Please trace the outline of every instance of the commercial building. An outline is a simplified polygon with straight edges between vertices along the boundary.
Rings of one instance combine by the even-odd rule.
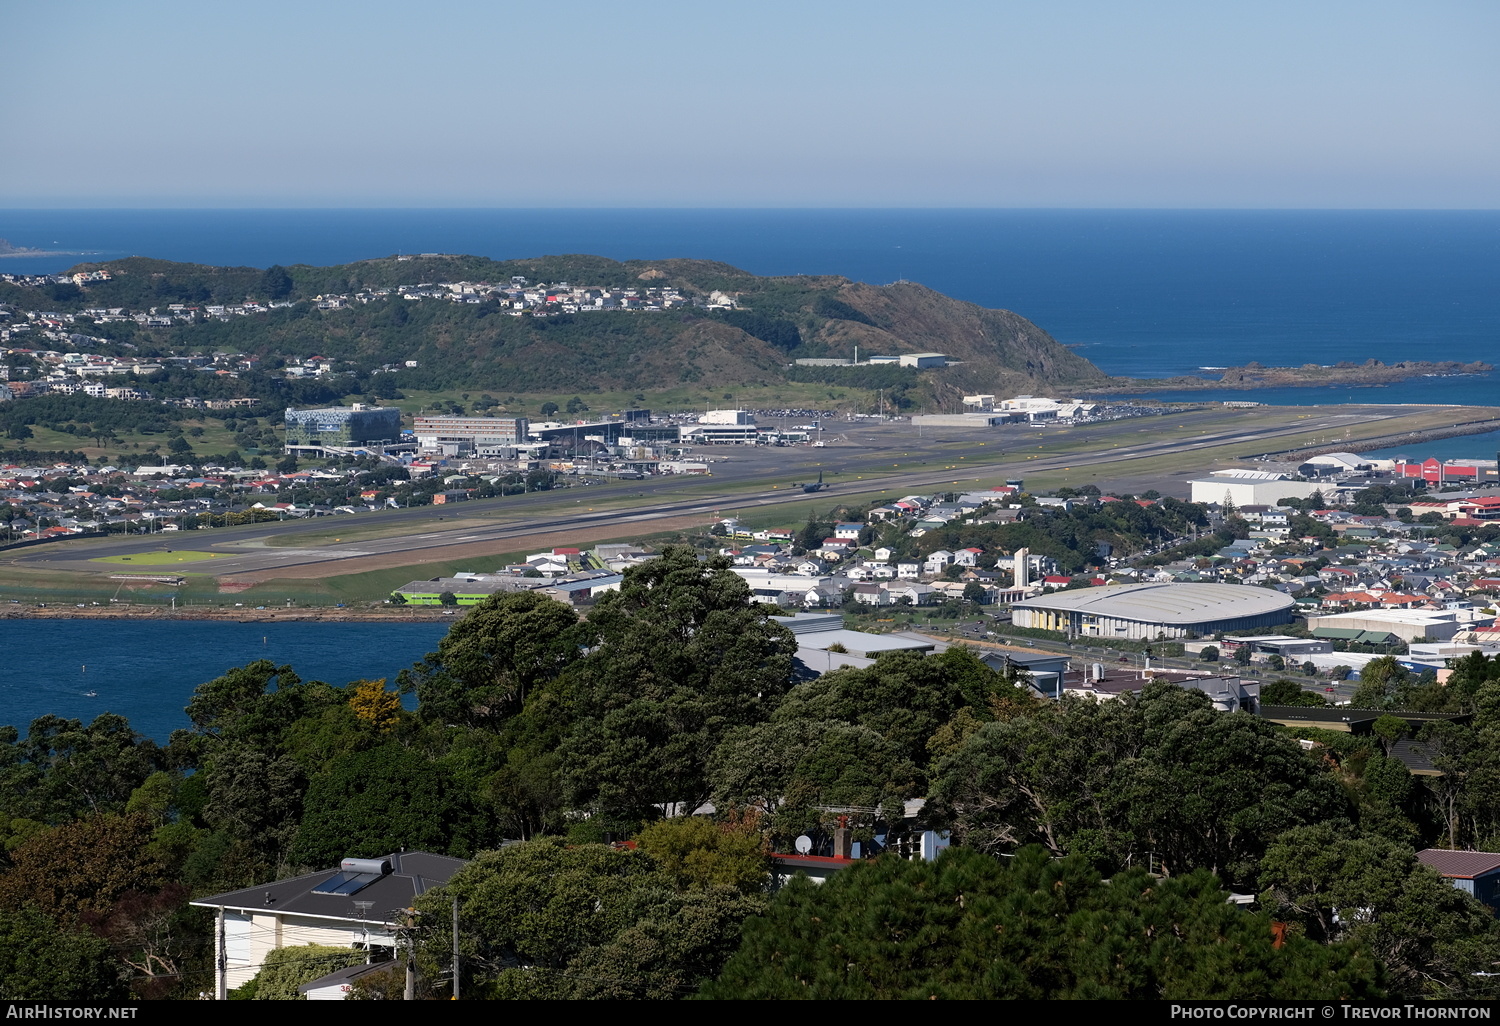
[[[1463,610],[1394,609],[1372,609],[1338,614],[1308,616],[1308,626],[1315,634],[1329,628],[1391,633],[1408,642],[1426,639],[1441,641],[1449,640],[1461,629],[1467,626],[1470,618]]]
[[[1292,622],[1293,598],[1278,591],[1247,586],[1215,584],[1148,583],[1102,586],[1041,596],[1012,605],[1012,619],[1017,626],[1065,632],[1076,636],[1147,640],[1175,638],[1273,626]]]
[[[347,407],[301,410],[287,409],[284,416],[286,435],[286,451],[291,452],[306,448],[349,447],[397,441],[401,433],[401,412],[393,407],[372,407],[360,404]]]
[[[699,424],[681,428],[680,439],[683,444],[756,444],[759,439],[759,430],[754,415],[742,410],[716,410],[707,412],[699,417]]]
[[[929,353],[922,353],[900,354],[899,359],[899,366],[919,369],[938,368],[945,367],[947,358],[945,354],[927,352]]]
[[[981,411],[956,414],[918,414],[911,417],[912,424],[917,426],[939,428],[951,427],[969,429],[996,427],[1013,422],[1014,418],[1011,414],[991,411]]]
[[[790,617],[774,617],[770,620],[789,629],[795,637],[798,647],[794,659],[797,671],[802,677],[810,678],[841,668],[865,668],[871,666],[880,655],[891,652],[912,652],[925,655],[937,648],[937,643],[917,636],[896,634],[876,635],[845,629],[842,614],[798,614]]]
[[[630,409],[600,420],[574,423],[552,422],[530,425],[529,432],[531,437],[564,453],[579,453],[587,451],[597,451],[597,447],[617,444],[622,437],[633,436],[639,440],[652,439],[660,428],[652,425],[649,409]],[[670,441],[676,441],[676,425],[670,428]]]
[[[1074,421],[1094,415],[1098,410],[1099,404],[1072,398],[1065,401],[1030,395],[1020,395],[1003,401],[999,405],[1000,409],[1014,414],[1020,419],[1032,422],[1042,422],[1062,420]]]
[[[1192,502],[1223,505],[1227,499],[1238,507],[1258,505],[1274,506],[1283,498],[1305,499],[1326,486],[1313,482],[1291,480],[1288,475],[1274,472],[1246,469],[1213,470],[1211,478],[1190,481]]]
[[[525,418],[502,418],[446,416],[416,416],[413,429],[420,450],[426,452],[443,452],[450,455],[456,455],[479,451],[487,448],[513,447],[528,441],[529,421]]]
[[[1485,460],[1453,460],[1445,462],[1430,458],[1421,462],[1398,461],[1393,466],[1393,476],[1405,479],[1420,479],[1430,484],[1439,486],[1451,483],[1477,483],[1497,481],[1497,461]]]

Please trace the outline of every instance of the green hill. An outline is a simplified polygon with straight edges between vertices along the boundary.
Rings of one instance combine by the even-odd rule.
[[[416,363],[393,374],[398,387],[413,389],[492,388],[515,392],[653,391],[688,383],[728,388],[804,380],[891,390],[897,405],[954,408],[954,397],[965,392],[1046,392],[1101,385],[1109,378],[1020,315],[961,302],[909,281],[878,287],[831,276],[760,277],[719,262],[683,259],[622,262],[574,254],[503,262],[469,256],[389,257],[330,267],[226,268],[135,258],[74,268],[109,270],[114,279],[84,287],[53,286],[49,309],[125,307],[135,312],[176,303],[195,305],[277,299],[294,305],[265,314],[149,329],[133,324],[101,325],[101,333],[136,346],[143,355],[226,350],[259,355],[271,369],[280,362],[320,355],[347,362],[361,375],[384,365]],[[455,281],[508,283],[513,275],[539,282],[622,288],[674,287],[695,298],[719,291],[735,296],[738,308],[722,312],[689,307],[658,312],[590,312],[542,317],[512,316],[494,300],[473,304],[385,299],[324,311],[308,300],[320,295]],[[931,351],[949,356],[949,368],[920,372],[892,367],[798,367],[798,358],[850,358],[857,347],[861,357]],[[16,301],[33,289],[6,288],[0,298]]]

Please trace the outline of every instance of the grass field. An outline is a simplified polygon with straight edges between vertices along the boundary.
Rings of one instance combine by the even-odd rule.
[[[429,407],[457,402],[472,410],[471,403],[487,395],[502,404],[491,410],[496,415],[543,419],[541,407],[550,401],[563,410],[576,395],[590,410],[580,416],[612,413],[631,408],[643,407],[662,412],[700,411],[706,408],[811,408],[869,413],[878,411],[879,400],[877,392],[843,386],[812,383],[787,382],[770,385],[716,390],[695,385],[647,393],[623,391],[586,393],[510,393],[501,388],[475,388],[463,391],[405,391],[403,400],[382,400],[383,404],[396,406],[409,416]],[[344,402],[368,401],[368,397],[350,396]]]
[[[314,548],[335,545],[348,545],[414,533],[414,529],[410,524],[386,525],[361,525],[356,521],[352,523],[347,521],[338,528],[331,528],[327,530],[284,535],[273,535],[265,540],[265,545],[272,548]],[[420,526],[415,530],[423,532],[437,530],[455,531],[491,525],[492,520],[471,518]]]
[[[34,437],[24,442],[27,447],[43,451],[79,451],[96,463],[117,462],[123,457],[149,462],[157,458],[170,462],[166,435],[137,432],[122,432],[117,440],[101,447],[94,438],[79,436],[36,425],[32,427]],[[224,429],[222,419],[203,418],[180,421],[180,425],[193,449],[199,455],[228,452],[238,448],[234,440],[234,433]],[[282,457],[279,445],[275,450],[264,453],[263,457],[273,464]],[[260,424],[280,428],[281,421],[272,418],[260,420]],[[159,452],[147,460],[147,452],[155,445]],[[194,428],[203,429],[198,437],[190,434]]]
[[[139,553],[129,556],[120,555],[94,558],[90,562],[155,566],[197,562],[221,558],[227,554],[214,552],[191,550],[167,550],[158,552]]]

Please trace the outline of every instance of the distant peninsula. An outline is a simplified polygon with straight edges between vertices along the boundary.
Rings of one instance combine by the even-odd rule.
[[[133,355],[156,396],[277,395],[296,382],[296,402],[327,402],[347,394],[389,396],[401,391],[526,393],[660,393],[683,387],[724,393],[796,383],[879,392],[887,410],[959,409],[966,394],[1122,395],[1171,390],[1386,384],[1417,376],[1488,373],[1490,364],[1412,361],[1275,368],[1253,363],[1200,375],[1155,379],[1113,377],[1019,314],[958,300],[911,281],[872,285],[836,276],[759,276],[720,262],[691,259],[617,261],[585,254],[502,261],[451,254],[393,255],[336,266],[217,267],[138,257],[80,265],[56,275],[0,275],[0,303],[28,318],[61,317],[55,327],[76,347],[91,338],[96,352]],[[223,353],[241,354],[240,370],[218,376],[211,390],[195,359]],[[46,255],[0,241],[0,255]]]
[[[356,374],[370,395],[402,390],[526,393],[658,392],[682,386],[724,391],[797,382],[883,392],[889,410],[957,407],[966,393],[1069,392],[1110,383],[1110,377],[1021,315],[957,300],[910,281],[877,286],[833,276],[758,276],[720,262],[686,259],[616,261],[596,256],[570,255],[506,261],[437,254],[387,257],[334,266],[214,267],[137,257],[77,265],[64,275],[0,281],[0,303],[22,311],[46,311],[72,317],[71,333],[98,337],[162,359],[205,353],[239,352],[257,373],[284,373],[311,367],[321,381],[333,374]],[[940,369],[910,358],[941,354]],[[195,396],[208,386],[198,374]]]
[[[27,247],[17,247],[4,238],[0,238],[0,257],[28,257],[58,255],[65,255],[67,254],[50,253],[45,251]]]

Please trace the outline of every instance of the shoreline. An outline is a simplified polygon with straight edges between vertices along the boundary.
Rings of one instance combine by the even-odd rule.
[[[440,607],[420,607],[410,610],[379,610],[293,608],[241,609],[172,609],[168,607],[143,606],[79,607],[75,605],[15,607],[0,612],[0,619],[152,620],[219,621],[250,623],[285,622],[387,622],[394,623],[456,621],[471,607],[459,607],[451,611]]]
[[[90,256],[102,255],[96,251],[58,251],[22,250],[16,251],[0,252],[0,259],[13,258],[42,258]]]
[[[1401,361],[1391,364],[1372,360],[1362,364],[1291,367],[1265,367],[1253,362],[1244,366],[1215,368],[1222,375],[1217,379],[1190,375],[1168,378],[1117,378],[1109,386],[1091,386],[1079,394],[1098,395],[1136,395],[1165,391],[1203,391],[1224,390],[1247,392],[1275,388],[1388,385],[1422,377],[1452,378],[1485,375],[1494,371],[1494,365],[1485,362],[1429,361]]]

